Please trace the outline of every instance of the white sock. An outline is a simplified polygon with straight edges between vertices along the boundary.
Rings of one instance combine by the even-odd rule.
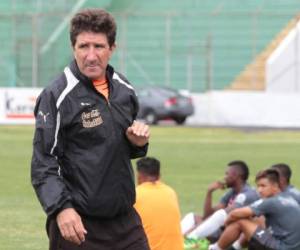
[[[186,214],[182,220],[181,221],[181,229],[182,235],[184,235],[195,226],[196,222],[195,221],[195,217],[194,213],[190,212],[191,213]]]
[[[219,209],[221,210],[218,210],[211,216],[203,222],[194,230],[190,233],[189,232],[188,237],[195,238],[205,238],[216,232],[221,226],[223,226],[225,221],[227,217],[227,214],[225,210],[223,209]]]
[[[219,247],[218,243],[213,244],[209,245],[208,250],[223,250]]]
[[[240,244],[239,240],[237,240],[233,243],[232,247],[234,247],[234,249],[239,250],[243,249],[242,248],[241,244]]]

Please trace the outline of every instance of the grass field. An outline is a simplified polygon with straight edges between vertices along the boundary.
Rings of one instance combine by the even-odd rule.
[[[245,160],[249,164],[251,173],[250,182],[253,183],[253,177],[258,170],[269,166],[274,163],[283,162],[290,164],[293,170],[293,183],[300,188],[300,179],[296,178],[300,172],[299,166],[300,162],[300,131],[272,131],[268,130],[260,131],[245,131],[239,130],[178,127],[153,127],[150,147],[148,155],[157,157],[162,163],[162,177],[165,182],[173,187],[178,193],[182,214],[191,211],[201,212],[203,200],[207,186],[210,182],[222,178],[227,163],[232,160],[239,159]],[[36,198],[30,183],[30,163],[32,147],[33,126],[1,126],[0,131],[0,169],[1,173],[0,184],[0,250],[47,250],[47,240],[44,228],[45,216]],[[222,194],[218,192],[215,196],[215,201]]]

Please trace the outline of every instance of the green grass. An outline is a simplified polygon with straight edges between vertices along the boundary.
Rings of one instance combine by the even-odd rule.
[[[257,171],[267,167],[274,163],[283,162],[290,164],[293,170],[293,183],[300,188],[300,179],[295,178],[299,175],[300,153],[300,131],[246,131],[225,129],[192,128],[180,127],[151,127],[152,134],[148,156],[154,156],[161,160],[162,166],[162,180],[172,186],[178,193],[182,214],[191,211],[201,212],[207,186],[210,182],[223,177],[226,165],[231,160],[240,159],[244,160],[249,164],[251,173],[250,182],[253,183],[254,176]],[[42,250],[47,249],[47,239],[45,231],[45,216],[37,200],[30,183],[30,164],[32,149],[33,126],[0,126],[0,169],[1,173],[0,184],[0,250]],[[216,192],[215,201],[221,196],[222,192]]]

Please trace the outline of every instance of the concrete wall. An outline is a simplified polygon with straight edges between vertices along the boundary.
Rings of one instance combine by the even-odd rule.
[[[223,126],[269,127],[281,127],[300,128],[300,94],[290,93],[270,93],[260,92],[238,91],[214,91],[203,94],[192,94],[193,101],[195,106],[195,114],[187,119],[187,124],[194,125]],[[36,88],[0,88],[0,124],[34,124],[33,112],[37,96],[42,89]]]
[[[282,42],[278,48],[272,53],[267,61],[266,68],[266,90],[269,92],[276,92],[287,93],[300,92],[300,20],[297,25]]]
[[[293,93],[284,94],[280,93],[276,93],[232,91],[214,91],[204,94],[194,94],[193,99],[195,106],[195,114],[187,120],[188,124],[193,125],[226,126],[264,127],[275,127],[279,128],[283,127],[296,128],[300,128],[300,95]]]

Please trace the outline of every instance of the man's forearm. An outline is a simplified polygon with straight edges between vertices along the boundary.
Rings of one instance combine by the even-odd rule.
[[[253,213],[250,207],[242,207],[244,208],[239,208],[235,209],[231,212],[230,212],[227,221],[226,219],[226,224],[229,224],[240,219],[252,217],[253,215]]]
[[[205,198],[204,209],[203,219],[207,218],[207,217],[213,213],[212,202],[212,195],[213,191],[209,190],[208,190]]]

